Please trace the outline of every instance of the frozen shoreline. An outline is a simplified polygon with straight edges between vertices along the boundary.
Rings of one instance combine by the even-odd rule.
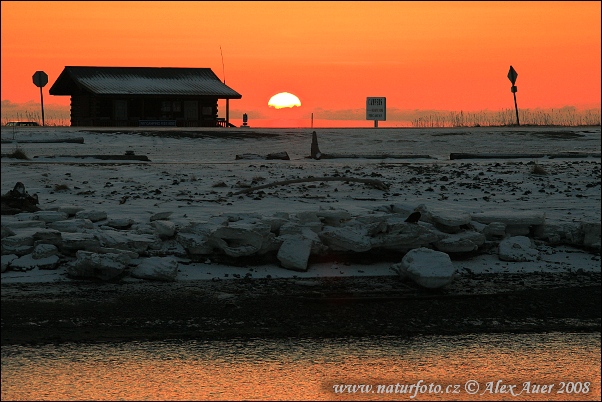
[[[28,193],[38,195],[41,209],[57,214],[59,210],[82,210],[88,214],[106,214],[106,218],[93,224],[95,233],[127,234],[106,224],[132,221],[132,227],[151,231],[150,217],[163,213],[178,231],[193,222],[208,222],[230,216],[262,219],[276,214],[293,217],[318,211],[361,217],[385,213],[405,218],[404,213],[421,205],[445,220],[503,212],[506,218],[544,214],[546,223],[579,230],[581,222],[600,222],[600,159],[444,160],[452,152],[600,152],[600,128],[514,129],[358,130],[319,129],[320,149],[332,153],[406,153],[438,155],[438,159],[413,160],[309,159],[311,136],[310,130],[262,130],[259,136],[223,138],[211,134],[196,138],[95,132],[60,128],[18,131],[17,138],[84,137],[84,143],[19,144],[31,161],[2,158],[2,195],[11,190],[17,181],[23,182]],[[2,273],[2,345],[72,341],[89,342],[150,339],[297,336],[400,335],[494,332],[600,331],[600,251],[536,240],[537,260],[518,262],[500,261],[495,243],[482,245],[479,253],[451,256],[456,278],[446,287],[433,293],[399,277],[391,268],[402,256],[359,253],[333,254],[327,259],[310,258],[307,272],[291,271],[273,263],[243,261],[234,265],[210,258],[195,262],[180,255],[176,282],[159,282],[123,276],[116,282],[70,279],[65,262],[52,270],[7,271]],[[269,182],[327,176],[377,179],[390,185],[386,192],[361,183],[344,182],[302,183],[235,195],[237,191]],[[125,154],[148,155],[152,162],[57,158],[61,155]],[[292,160],[235,160],[236,154],[251,152],[259,154],[287,151]],[[34,214],[2,216],[3,225],[37,225],[45,222],[26,223]],[[2,155],[14,151],[15,144],[2,143]],[[547,175],[532,174],[535,162],[545,170]],[[12,138],[12,132],[2,127],[2,138]],[[130,263],[143,263],[142,256]],[[54,158],[32,158],[48,154]]]

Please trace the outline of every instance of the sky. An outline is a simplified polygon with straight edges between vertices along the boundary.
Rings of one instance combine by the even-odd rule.
[[[39,106],[41,92],[32,82],[33,72],[43,70],[49,75],[49,84],[43,88],[45,107],[68,110],[69,96],[48,96],[48,91],[65,66],[209,67],[229,86],[241,94],[243,99],[230,101],[230,117],[234,122],[247,112],[251,126],[254,121],[310,120],[312,112],[316,120],[366,120],[366,97],[386,97],[388,125],[403,120],[419,111],[476,111],[514,108],[508,72],[511,64],[517,72],[517,100],[519,108],[542,109],[572,106],[579,108],[600,108],[601,86],[601,1],[509,2],[363,2],[349,1],[187,2],[165,1],[107,2],[1,1],[1,98],[3,111]],[[269,98],[280,92],[290,92],[300,99],[302,106],[278,109],[268,106]],[[219,101],[219,117],[225,117],[225,101]]]

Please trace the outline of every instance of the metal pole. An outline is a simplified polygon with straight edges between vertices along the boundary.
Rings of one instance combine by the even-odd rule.
[[[515,91],[513,92],[515,108],[516,114],[517,126],[520,126],[519,118],[519,114],[517,104],[516,96],[516,92]]]
[[[229,99],[226,99],[226,127],[229,127]]]
[[[311,117],[311,128],[313,128],[313,121],[314,115],[312,112]]]
[[[377,128],[378,128],[378,120],[374,120],[374,127]]]
[[[40,87],[41,104],[42,118],[42,126],[45,126],[44,109],[43,98],[43,94],[42,87]]]

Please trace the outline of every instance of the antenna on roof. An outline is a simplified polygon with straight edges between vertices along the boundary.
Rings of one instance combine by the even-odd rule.
[[[222,49],[220,44],[219,48],[220,46],[220,51],[222,62],[222,67],[224,80],[224,84],[226,83],[225,76],[225,71],[224,67],[223,54]]]

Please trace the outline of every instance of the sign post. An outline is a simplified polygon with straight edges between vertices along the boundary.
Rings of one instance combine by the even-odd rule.
[[[519,116],[516,97],[517,88],[515,85],[516,80],[518,75],[514,68],[511,65],[507,76],[509,80],[510,80],[512,84],[511,91],[513,94],[516,114],[517,126],[520,126],[519,120]]]
[[[374,120],[374,127],[377,128],[378,126],[378,121],[386,121],[386,97],[367,97],[366,104],[366,120]]]
[[[47,74],[43,71],[36,71],[33,76],[33,82],[36,86],[40,88],[41,103],[42,119],[42,126],[45,126],[44,117],[43,93],[42,89],[48,82],[48,78]]]

